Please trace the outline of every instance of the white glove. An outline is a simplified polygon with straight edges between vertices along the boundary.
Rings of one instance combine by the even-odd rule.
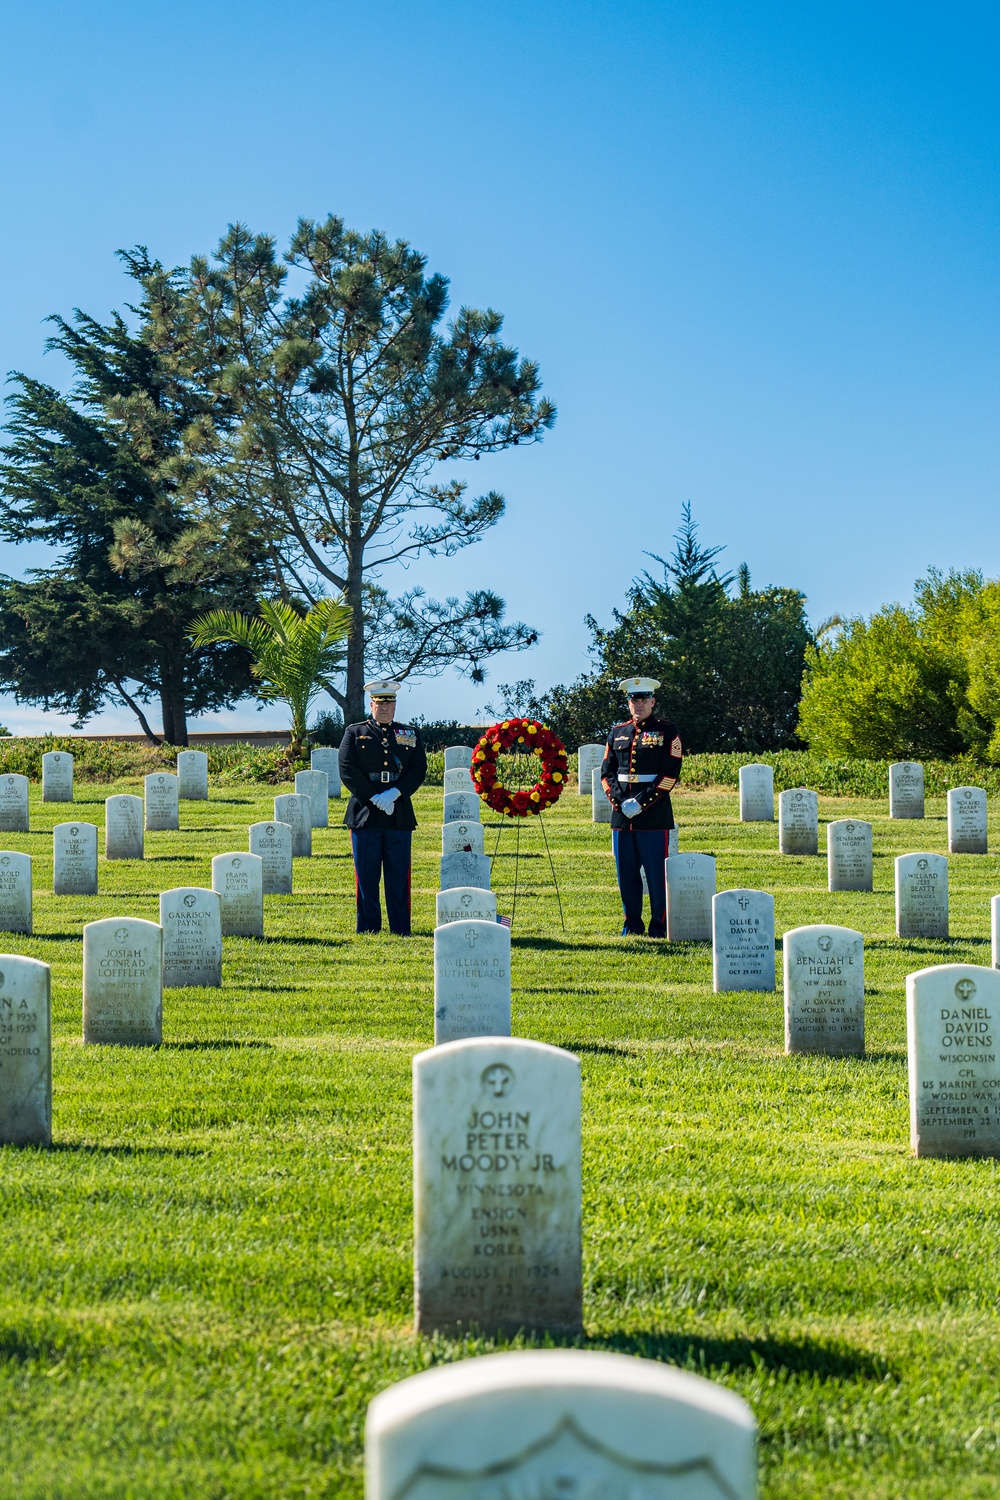
[[[642,806],[638,799],[632,797],[624,801],[621,805],[621,809],[624,815],[631,819],[636,817],[642,812]]]
[[[400,794],[398,789],[392,788],[376,794],[371,798],[372,804],[386,815],[391,815],[396,801]]]

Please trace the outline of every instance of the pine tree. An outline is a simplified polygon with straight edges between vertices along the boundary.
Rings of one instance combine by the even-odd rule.
[[[267,547],[245,512],[219,510],[213,501],[213,449],[230,415],[223,401],[191,379],[179,379],[152,338],[154,324],[163,326],[154,302],[172,297],[171,278],[141,251],[126,260],[146,289],[135,331],[117,314],[106,325],[78,311],[72,323],[56,317],[48,347],[64,353],[77,373],[69,396],[23,374],[16,375],[0,478],[5,504],[0,515],[0,535],[10,542],[44,542],[59,552],[55,566],[30,571],[26,579],[0,578],[0,680],[20,699],[75,714],[78,726],[107,704],[128,705],[151,740],[156,738],[143,709],[159,699],[163,736],[170,744],[187,744],[187,716],[226,707],[254,688],[248,657],[232,644],[195,649],[187,637],[191,620],[211,607],[254,608]]]
[[[465,482],[438,472],[441,461],[472,459],[538,440],[555,419],[554,407],[539,396],[538,368],[501,340],[502,316],[464,307],[447,329],[440,326],[449,302],[445,277],[426,274],[426,260],[404,242],[350,232],[332,215],[323,223],[301,220],[285,259],[301,276],[301,294],[288,296],[285,270],[271,239],[231,226],[213,260],[192,260],[181,306],[164,301],[162,336],[188,371],[204,374],[224,399],[234,401],[241,420],[230,449],[234,493],[267,515],[276,541],[273,556],[279,586],[291,597],[338,592],[353,612],[344,690],[334,692],[348,719],[363,717],[365,672],[402,677],[432,675],[458,664],[481,682],[483,660],[499,651],[523,649],[538,637],[527,625],[504,622],[504,603],[490,589],[472,589],[461,599],[432,600],[418,587],[393,600],[378,579],[384,568],[426,555],[450,556],[475,542],[504,515],[504,499],[494,490],[468,501]]]

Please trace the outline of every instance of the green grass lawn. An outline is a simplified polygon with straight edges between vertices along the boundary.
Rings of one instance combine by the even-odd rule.
[[[212,854],[246,848],[247,824],[271,815],[272,788],[221,789],[208,804],[182,803],[182,833],[148,833],[146,862],[101,864],[99,898],[51,896],[51,828],[68,810],[32,799],[32,834],[0,839],[35,856],[35,938],[0,934],[0,947],[47,960],[54,973],[54,1148],[0,1150],[0,1497],[20,1500],[362,1496],[362,1422],[371,1395],[426,1365],[497,1346],[415,1338],[411,1324],[410,1057],[432,1042],[432,936],[441,788],[419,794],[414,877],[415,937],[355,936],[349,839],[340,827],[315,832],[313,859],[295,861],[295,896],[266,898],[266,939],[226,939],[223,990],[166,991],[161,1049],[81,1047],[81,926],[115,913],[156,919],[161,888],[209,883]],[[589,801],[569,792],[547,818],[568,926],[563,935],[538,832],[525,834],[513,945],[514,1033],[576,1050],[583,1058],[585,1343],[671,1361],[729,1385],[751,1403],[759,1420],[763,1496],[1000,1496],[1000,1167],[991,1161],[915,1161],[909,1152],[903,976],[927,963],[989,960],[989,898],[1000,889],[1000,862],[992,856],[951,858],[952,942],[893,938],[892,856],[947,846],[943,803],[930,801],[925,823],[889,823],[883,803],[821,798],[821,819],[855,815],[876,823],[875,894],[827,894],[825,858],[778,857],[776,825],[739,825],[736,793],[678,795],[681,848],[716,854],[720,886],[760,886],[775,893],[778,930],[814,921],[842,922],[865,932],[869,1055],[863,1061],[784,1057],[781,995],[712,995],[710,948],[622,939],[608,827],[591,825]],[[79,787],[75,815],[103,824],[103,796],[127,785]],[[493,873],[504,911],[512,861],[501,858]]]

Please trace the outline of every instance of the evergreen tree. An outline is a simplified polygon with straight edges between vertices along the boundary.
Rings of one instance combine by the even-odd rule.
[[[625,710],[617,681],[636,673],[659,679],[658,709],[679,724],[687,751],[746,750],[757,752],[793,745],[805,649],[810,639],[800,592],[777,587],[754,592],[745,563],[739,570],[736,597],[731,597],[732,575],[718,573],[715,560],[724,548],[701,546],[689,503],[685,505],[671,558],[654,557],[664,571],[660,580],[646,572],[631,586],[628,609],[606,630],[588,615],[595,669],[572,685],[555,687],[543,700],[549,721],[569,743],[602,737]]]
[[[267,548],[245,512],[218,509],[213,496],[213,448],[228,416],[223,402],[192,379],[179,379],[152,334],[164,321],[155,305],[173,296],[170,278],[141,251],[126,260],[146,289],[135,333],[118,314],[106,326],[78,311],[72,324],[54,317],[56,331],[47,344],[67,356],[77,374],[70,396],[19,373],[9,402],[9,442],[2,450],[0,535],[12,542],[43,541],[59,551],[56,566],[31,570],[26,579],[0,578],[0,681],[20,699],[75,714],[78,726],[109,703],[129,706],[150,738],[156,739],[143,707],[158,699],[164,740],[187,744],[187,716],[228,706],[254,689],[247,652],[230,644],[195,649],[187,637],[192,619],[212,607],[254,608]]]
[[[220,396],[235,403],[241,420],[230,453],[234,492],[268,516],[275,539],[274,561],[280,586],[291,597],[338,591],[353,613],[344,689],[334,694],[348,719],[363,717],[365,672],[403,677],[434,674],[460,664],[479,682],[485,657],[532,644],[537,634],[521,623],[504,623],[504,604],[491,590],[472,590],[462,599],[428,600],[419,588],[392,600],[378,578],[384,568],[425,555],[450,556],[481,538],[504,514],[504,497],[493,491],[468,501],[465,482],[437,472],[441,460],[473,459],[539,439],[555,418],[554,408],[539,396],[538,368],[501,340],[501,315],[463,307],[450,327],[440,328],[449,301],[445,277],[425,274],[425,260],[406,243],[349,232],[338,218],[300,222],[285,259],[302,276],[300,295],[287,295],[287,273],[271,240],[237,225],[223,238],[213,262],[197,257],[190,266],[182,306],[165,301],[162,336],[189,370],[203,372]]]

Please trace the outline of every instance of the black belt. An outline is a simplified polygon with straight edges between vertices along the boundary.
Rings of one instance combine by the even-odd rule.
[[[396,774],[383,771],[380,773],[374,773],[375,779],[379,780],[382,784],[390,784],[398,779]]]

